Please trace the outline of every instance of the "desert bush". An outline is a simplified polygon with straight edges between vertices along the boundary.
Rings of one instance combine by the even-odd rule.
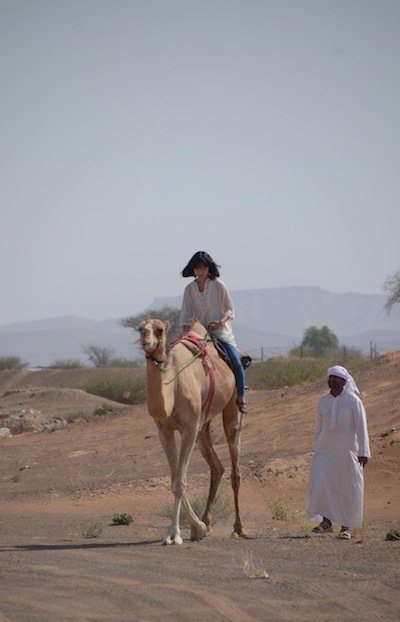
[[[23,361],[20,357],[16,356],[0,356],[0,371],[14,369],[22,369],[28,367],[29,363]]]
[[[400,529],[393,529],[389,531],[386,536],[386,540],[400,540]]]
[[[217,494],[212,510],[213,521],[226,519],[231,515],[233,510],[231,498],[227,493],[222,491]],[[194,511],[198,517],[202,516],[206,507],[208,493],[202,493],[193,498],[190,503]],[[160,510],[160,515],[172,519],[173,515],[173,503],[166,503]],[[180,520],[184,521],[184,511],[181,507]]]
[[[142,359],[138,360],[138,359],[116,358],[112,358],[110,364],[111,367],[118,368],[128,368],[132,367],[143,368],[144,366],[144,362]]]
[[[289,508],[287,502],[282,499],[280,494],[272,499],[268,505],[271,512],[272,518],[274,520],[284,521],[288,521],[299,520],[302,516],[302,512],[298,510],[292,511]]]
[[[356,534],[359,536],[366,533],[370,528],[371,526],[371,522],[364,519],[361,526],[353,529],[355,535]]]
[[[100,522],[94,522],[84,529],[82,533],[85,538],[97,538],[102,534],[103,530],[103,524]]]
[[[112,519],[112,523],[115,525],[128,525],[133,522],[133,518],[131,514],[126,513],[123,513],[119,514],[115,514]]]
[[[76,420],[78,419],[82,419],[87,421],[92,419],[93,417],[93,412],[81,411],[77,411],[75,412],[74,412],[64,416],[64,418],[67,422],[68,423],[72,423]]]
[[[88,393],[121,403],[126,404],[142,404],[146,399],[146,382],[144,374],[134,378],[127,372],[125,374],[118,370],[107,370],[98,374],[87,382],[85,389]]]
[[[57,360],[51,363],[49,367],[55,369],[77,369],[84,368],[85,366],[80,360],[76,359],[67,359],[63,360]]]
[[[326,378],[326,374],[328,367],[338,364],[354,367],[364,362],[366,358],[355,351],[351,351],[352,357],[349,356],[350,351],[346,351],[347,356],[344,361],[341,357],[332,358],[294,357],[274,357],[262,362],[253,362],[252,366],[246,370],[246,379],[247,383],[252,389],[259,390],[263,390],[298,385]]]
[[[114,407],[107,404],[103,404],[103,405],[97,407],[93,412],[93,416],[102,416],[112,412],[115,410]]]
[[[313,381],[326,375],[327,365],[326,360],[311,358],[275,357],[263,362],[254,364],[246,371],[246,379],[248,384],[255,390],[261,390],[291,386],[308,382]]]
[[[83,419],[89,421],[95,417],[105,415],[110,413],[114,411],[114,409],[111,405],[103,404],[95,409],[91,412],[85,411],[77,411],[73,413],[67,414],[64,418],[68,423],[72,423],[78,419]]]

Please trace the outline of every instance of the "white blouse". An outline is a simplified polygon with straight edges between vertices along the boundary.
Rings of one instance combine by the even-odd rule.
[[[205,282],[204,291],[200,293],[196,279],[185,287],[180,316],[180,325],[183,327],[187,325],[190,319],[197,318],[206,328],[211,321],[218,321],[225,317],[229,317],[232,321],[235,317],[233,300],[225,284],[218,278],[212,280],[208,278]],[[236,346],[235,338],[233,334],[230,320],[228,320],[218,329],[213,331],[218,339]]]

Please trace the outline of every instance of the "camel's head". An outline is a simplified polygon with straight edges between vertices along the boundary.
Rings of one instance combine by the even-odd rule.
[[[170,325],[169,321],[163,322],[158,319],[148,319],[141,322],[139,326],[140,340],[141,345],[147,357],[151,357],[155,354],[157,350],[165,350],[166,344],[166,340]]]

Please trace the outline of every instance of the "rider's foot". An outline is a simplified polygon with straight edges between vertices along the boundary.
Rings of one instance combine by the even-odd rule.
[[[240,412],[240,413],[245,414],[249,413],[248,412],[248,408],[247,404],[244,399],[245,398],[238,398],[237,401],[237,405]]]

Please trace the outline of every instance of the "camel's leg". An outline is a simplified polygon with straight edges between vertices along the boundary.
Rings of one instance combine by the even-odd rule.
[[[178,470],[178,453],[176,443],[174,430],[163,421],[156,421],[160,439],[162,445],[169,464],[171,477],[171,489]],[[165,544],[181,544],[183,541],[181,535],[179,521],[180,507],[181,503],[179,498],[179,504],[175,495],[174,500],[174,508],[173,515],[167,538],[162,542]]]
[[[182,503],[191,528],[191,540],[198,540],[204,537],[206,530],[204,523],[201,523],[188,502],[185,495],[187,484],[187,471],[188,465],[194,446],[197,433],[197,426],[192,426],[181,434],[181,448],[178,454],[174,431],[168,425],[161,421],[157,421],[160,439],[170,466],[171,476],[171,487],[174,497],[174,507],[172,520],[169,530],[169,534],[163,544],[181,544],[183,541],[181,536],[180,521],[180,512]]]
[[[176,498],[180,498],[191,530],[190,540],[194,541],[201,540],[205,536],[207,531],[204,522],[200,521],[186,496],[187,480],[187,472],[190,460],[196,440],[197,434],[197,425],[184,429],[181,433],[181,446],[176,477],[173,483],[173,491]]]
[[[208,464],[210,469],[210,484],[208,497],[206,507],[202,517],[202,520],[205,524],[207,528],[207,534],[211,533],[212,529],[211,523],[212,521],[212,515],[211,510],[217,494],[220,482],[225,470],[213,447],[210,432],[210,421],[204,425],[202,429],[198,434],[197,442],[202,455]]]
[[[183,495],[182,500],[182,505],[184,509],[186,518],[190,527],[191,531],[191,535],[190,537],[191,541],[197,541],[203,539],[206,534],[207,536],[207,529],[205,524],[202,520],[200,521],[198,517],[194,511],[186,495]]]
[[[231,482],[234,496],[235,514],[234,531],[232,535],[247,537],[247,534],[244,528],[240,517],[239,504],[239,491],[241,478],[239,465],[240,457],[242,417],[237,408],[236,404],[231,401],[223,412],[223,421],[225,433],[229,448],[231,460]]]

